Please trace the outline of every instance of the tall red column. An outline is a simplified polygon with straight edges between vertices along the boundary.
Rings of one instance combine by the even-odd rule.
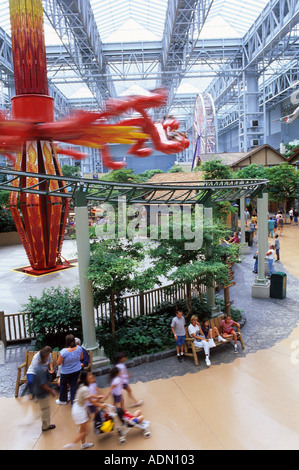
[[[54,109],[53,100],[48,94],[48,88],[46,54],[43,25],[43,9],[41,0],[9,0],[11,24],[11,32],[15,86],[16,94],[12,99],[12,118],[33,123],[54,122]],[[55,268],[59,265],[62,245],[69,206],[68,198],[57,196],[51,197],[44,195],[12,191],[10,198],[10,209],[32,269],[36,271],[46,271]],[[56,153],[51,141],[37,139],[24,142],[18,152],[14,169],[20,171],[62,176]],[[24,177],[24,184],[40,190],[46,189],[37,177]],[[52,180],[49,189],[67,192],[62,182]]]

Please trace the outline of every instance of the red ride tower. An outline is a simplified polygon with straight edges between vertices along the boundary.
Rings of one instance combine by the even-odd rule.
[[[15,86],[16,95],[12,99],[12,115],[13,119],[30,123],[54,122],[54,107],[53,100],[48,94],[47,66],[43,24],[43,9],[41,0],[9,0],[11,24],[11,32]],[[31,266],[30,270],[37,274],[61,268],[61,251],[69,208],[69,200],[64,197],[25,193],[12,191],[10,198],[10,209]],[[62,176],[55,149],[51,140],[39,140],[37,135],[36,140],[24,141],[18,153],[14,169],[19,171]],[[43,190],[43,185],[38,177],[30,177],[24,176],[26,186],[32,186],[36,189]],[[49,190],[58,190],[62,193],[67,191],[61,181],[52,180]]]

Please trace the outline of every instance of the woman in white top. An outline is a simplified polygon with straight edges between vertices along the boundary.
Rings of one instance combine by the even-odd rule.
[[[191,318],[191,322],[189,326],[188,327],[188,331],[191,338],[194,338],[194,344],[196,347],[200,347],[204,349],[205,355],[205,361],[207,366],[211,366],[210,357],[210,349],[211,343],[210,345],[209,339],[205,338],[205,337],[198,322],[198,317],[194,315]]]
[[[268,265],[269,272],[269,276],[270,278],[273,273],[273,267],[275,251],[275,246],[273,245],[271,245],[269,250],[266,254],[267,261]]]
[[[34,383],[35,375],[35,371],[38,365],[42,364],[41,358],[40,355],[40,351],[33,355],[33,357],[31,363],[28,369],[26,374],[28,383],[29,390],[32,396],[33,396]],[[49,373],[54,373],[53,364],[52,354],[52,349],[50,346],[46,346],[41,350],[46,353],[47,359],[46,359],[44,364],[48,365],[49,371]]]

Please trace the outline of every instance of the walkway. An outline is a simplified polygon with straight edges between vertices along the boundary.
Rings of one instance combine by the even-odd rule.
[[[237,284],[230,292],[236,306],[246,311],[246,322],[242,330],[246,348],[234,355],[231,344],[211,352],[211,368],[206,368],[203,359],[197,368],[190,359],[180,364],[174,356],[156,362],[139,365],[129,370],[135,375],[132,381],[135,395],[145,400],[142,410],[146,418],[151,420],[152,437],[145,440],[137,429],[129,431],[127,445],[119,447],[116,433],[95,437],[91,431],[89,439],[95,443],[94,450],[179,450],[202,450],[299,449],[299,393],[298,355],[299,341],[299,295],[298,291],[299,263],[299,228],[286,226],[281,242],[282,270],[287,272],[287,297],[283,299],[255,299],[251,297],[252,273],[254,246],[251,255],[247,255],[241,263],[235,266],[235,277]],[[52,421],[58,427],[53,431],[41,434],[38,404],[27,401],[26,397],[12,398],[14,387],[0,388],[0,402],[1,418],[0,431],[1,439],[0,449],[59,449],[76,433],[76,426],[71,422],[70,405],[60,407],[52,402]],[[6,351],[6,363],[0,366],[0,383],[9,381],[2,378],[16,373],[13,354],[8,347]],[[99,387],[107,387],[106,376],[97,376]]]

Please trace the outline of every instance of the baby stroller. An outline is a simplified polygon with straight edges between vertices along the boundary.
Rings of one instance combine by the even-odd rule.
[[[119,440],[120,444],[126,444],[126,436],[128,432],[129,432],[131,428],[136,427],[142,430],[145,438],[150,438],[151,434],[149,427],[150,422],[144,420],[141,422],[138,421],[138,417],[121,408],[116,408],[115,411],[121,423],[117,430],[119,435]]]
[[[97,436],[98,435],[102,433],[107,433],[111,432],[114,428],[114,418],[116,415],[112,413],[112,414],[105,410],[106,409],[101,409],[96,412],[94,419],[94,432]]]

